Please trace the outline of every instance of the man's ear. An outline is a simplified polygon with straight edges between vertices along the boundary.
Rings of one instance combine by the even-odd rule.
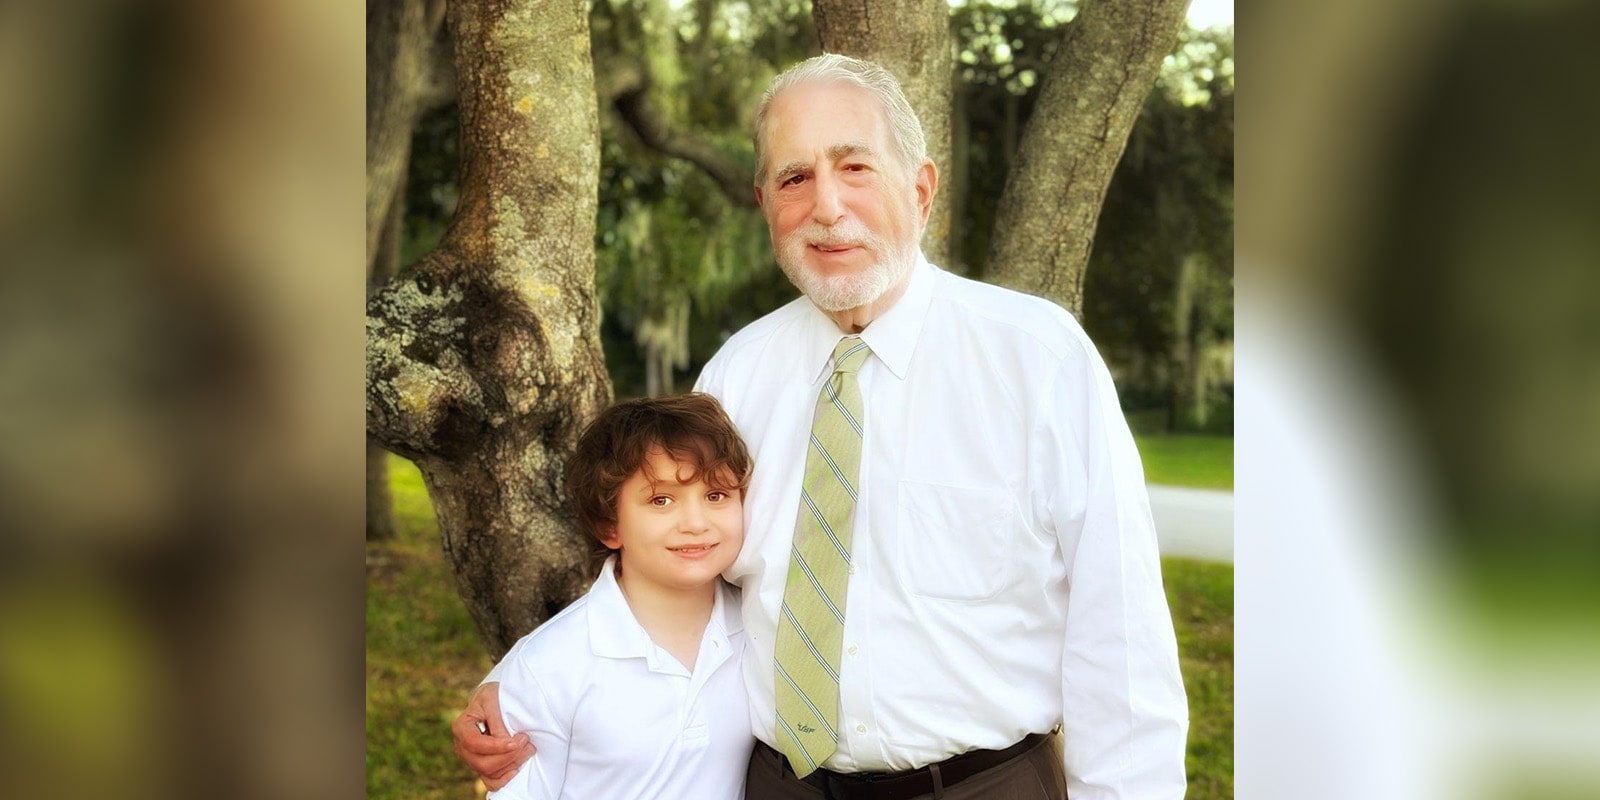
[[[761,186],[757,185],[753,187],[758,208],[764,212],[764,193]]]
[[[938,175],[936,166],[931,159],[925,159],[917,170],[915,177],[915,184],[919,214],[922,227],[926,226],[931,211],[931,207],[938,188]]]

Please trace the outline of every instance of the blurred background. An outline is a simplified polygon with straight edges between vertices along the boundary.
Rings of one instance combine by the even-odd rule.
[[[1600,791],[1600,543],[1600,160],[1590,142],[1600,110],[1593,84],[1600,13],[1582,0],[1422,0],[1409,3],[1253,4],[1236,9],[1248,67],[1232,332],[1232,377],[1236,479],[1233,792],[1242,797],[1588,798]],[[368,786],[364,728],[371,567],[362,527],[361,297],[362,99],[364,21],[357,10],[297,1],[257,6],[80,0],[0,8],[0,465],[0,795],[350,797]],[[1115,366],[1136,420],[1188,422],[1161,393],[1160,355],[1086,289],[1085,323]],[[600,261],[608,272],[608,360],[646,351],[618,297],[629,266],[622,247]],[[1008,84],[974,94],[1025,109],[992,45],[974,45],[972,67]],[[706,351],[691,340],[671,362],[673,389],[685,388]],[[633,376],[613,366],[618,387],[649,387],[646,355]],[[1182,275],[1149,276],[1158,303]],[[646,155],[607,151],[608,171]],[[732,295],[701,310],[756,305]],[[964,255],[953,266],[980,276],[983,265]],[[420,199],[412,247],[426,236]],[[963,216],[963,243],[984,226]],[[671,163],[641,170],[662,181]],[[718,218],[737,242],[732,211]],[[1004,157],[997,139],[981,157]]]
[[[1240,796],[1577,798],[1600,796],[1600,362],[1600,159],[1592,145],[1600,97],[1586,87],[1600,60],[1588,43],[1600,29],[1600,8],[1592,3],[1424,2],[1265,5],[1239,8],[1251,78],[1239,169],[1237,406],[1237,771]]]

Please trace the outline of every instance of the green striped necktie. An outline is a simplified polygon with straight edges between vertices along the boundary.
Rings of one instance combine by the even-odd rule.
[[[839,738],[839,683],[845,610],[851,559],[852,524],[857,500],[863,435],[863,405],[856,374],[871,351],[857,336],[843,337],[832,353],[833,370],[818,397],[807,455],[799,509],[776,640],[776,740],[798,776],[805,777],[836,750]]]

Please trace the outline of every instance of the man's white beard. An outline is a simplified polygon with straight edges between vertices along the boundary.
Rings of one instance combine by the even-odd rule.
[[[793,232],[783,240],[777,254],[779,265],[791,282],[820,309],[826,312],[838,312],[871,304],[897,285],[915,263],[915,246],[897,246],[872,232],[859,220],[847,219],[833,226],[824,226],[814,221]],[[873,263],[865,272],[825,277],[808,270],[804,262],[807,247],[814,246],[827,247],[860,246],[874,257]]]

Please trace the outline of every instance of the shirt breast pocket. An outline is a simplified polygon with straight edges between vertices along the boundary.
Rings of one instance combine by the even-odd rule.
[[[955,487],[901,480],[898,487],[898,566],[909,588],[914,594],[937,599],[969,602],[987,600],[1004,590],[1015,578],[1016,560],[1009,551],[1009,535],[1014,525],[1014,509],[1009,493],[1003,488],[984,489]]]

